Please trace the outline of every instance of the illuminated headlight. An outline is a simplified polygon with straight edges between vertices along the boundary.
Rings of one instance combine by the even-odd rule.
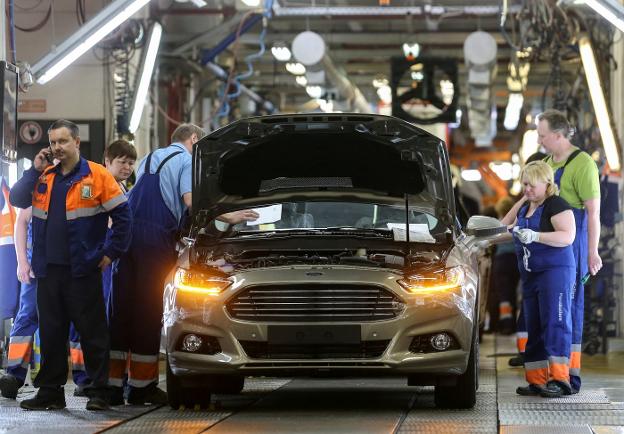
[[[180,268],[175,272],[174,285],[179,291],[199,294],[204,295],[217,296],[224,290],[232,284],[232,281],[226,278],[218,277],[199,271]]]
[[[199,336],[193,334],[189,334],[184,337],[182,344],[182,350],[190,352],[195,352],[200,349],[203,342]]]
[[[447,350],[450,346],[452,342],[452,338],[448,334],[444,333],[440,333],[432,336],[430,341],[431,345],[434,349],[439,351],[443,351]]]
[[[463,286],[465,279],[465,272],[461,266],[453,266],[455,267],[446,268],[430,272],[419,274],[413,274],[397,282],[407,291],[413,293],[432,293],[451,290]]]

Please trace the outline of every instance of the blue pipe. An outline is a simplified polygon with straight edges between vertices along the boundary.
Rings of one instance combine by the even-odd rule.
[[[214,58],[222,52],[231,44],[236,40],[237,34],[237,30],[226,37],[214,47],[210,49],[206,49],[202,50],[201,60],[201,64],[204,65],[214,60]],[[240,30],[239,36],[245,33],[258,22],[263,18],[263,14],[257,14],[246,20]]]

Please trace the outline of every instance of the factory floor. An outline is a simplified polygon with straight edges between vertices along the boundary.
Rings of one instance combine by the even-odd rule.
[[[0,433],[61,433],[65,434],[98,432],[125,433],[378,433],[566,433],[624,434],[624,352],[583,357],[583,388],[579,394],[556,399],[519,396],[515,394],[516,386],[524,384],[522,368],[510,368],[507,363],[514,350],[513,337],[486,335],[481,345],[480,380],[476,406],[469,410],[442,410],[434,407],[432,387],[408,387],[404,378],[247,378],[244,391],[238,395],[215,395],[209,410],[184,409],[173,410],[167,406],[133,406],[115,407],[109,411],[96,413],[85,411],[86,398],[73,398],[71,381],[66,388],[67,409],[59,411],[39,412],[25,411],[19,408],[19,401],[33,395],[34,388],[23,387],[17,401],[0,398]]]

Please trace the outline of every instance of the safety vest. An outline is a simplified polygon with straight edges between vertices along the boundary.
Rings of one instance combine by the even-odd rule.
[[[79,170],[66,182],[71,183],[66,199],[66,214],[72,276],[83,276],[94,271],[102,258],[108,225],[108,211],[125,202],[126,198],[116,181],[104,167],[81,157]],[[46,253],[46,226],[52,188],[56,174],[54,166],[44,171],[36,182],[32,196],[32,211],[33,249],[32,270],[37,277],[44,277],[47,264]]]
[[[16,214],[14,209],[9,202],[9,189],[3,177],[0,183],[0,259],[0,321],[4,319],[14,317],[18,307],[19,297],[19,283],[16,272],[17,262],[14,244],[14,227],[16,219]]]

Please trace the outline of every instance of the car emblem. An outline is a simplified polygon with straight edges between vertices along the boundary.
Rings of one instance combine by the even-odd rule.
[[[306,276],[316,277],[314,276],[321,276],[325,273],[316,271],[314,272],[305,272]]]

